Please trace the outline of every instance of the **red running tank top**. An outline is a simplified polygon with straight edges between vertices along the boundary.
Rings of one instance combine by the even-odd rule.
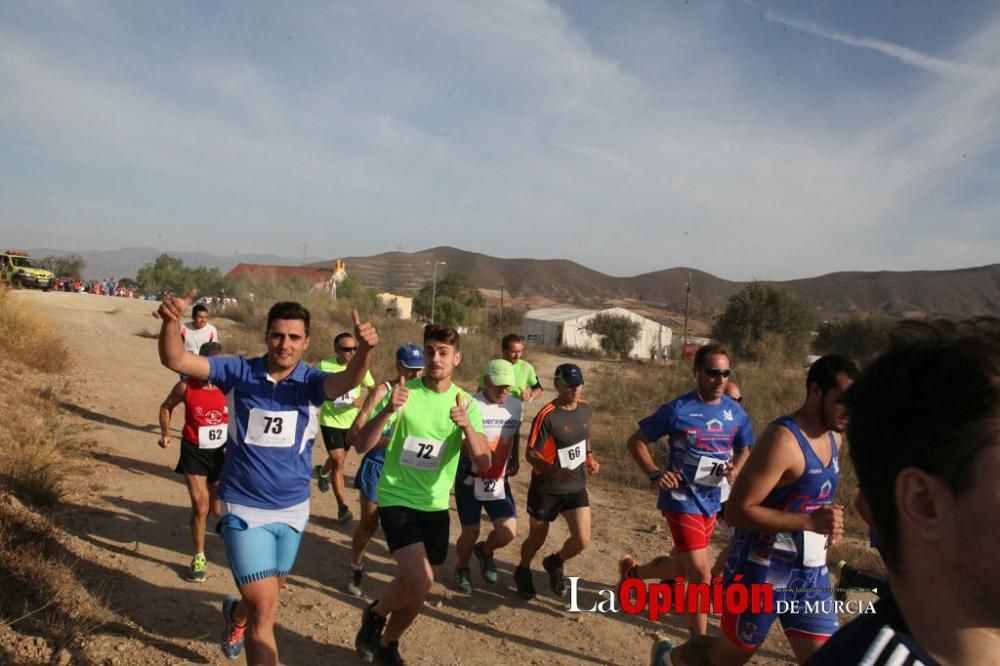
[[[186,381],[187,388],[185,399],[185,422],[182,432],[183,439],[195,444],[199,444],[199,429],[205,426],[213,426],[226,425],[228,421],[228,411],[226,395],[215,386],[209,386],[198,380],[189,377]]]

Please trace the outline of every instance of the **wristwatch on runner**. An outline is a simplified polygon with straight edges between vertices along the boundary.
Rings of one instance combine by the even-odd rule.
[[[648,473],[648,477],[651,483],[656,483],[662,475],[662,472],[658,470],[653,471]]]

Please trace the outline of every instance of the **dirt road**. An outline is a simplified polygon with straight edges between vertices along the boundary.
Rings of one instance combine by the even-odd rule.
[[[68,526],[87,571],[104,581],[103,590],[122,619],[120,626],[102,628],[90,641],[106,643],[109,664],[225,663],[216,647],[223,596],[234,591],[219,538],[208,536],[209,576],[203,585],[183,580],[190,558],[187,496],[181,478],[173,472],[178,449],[161,450],[157,445],[157,407],[177,378],[158,363],[155,341],[136,334],[143,330],[156,331],[152,303],[81,294],[17,292],[59,328],[76,362],[68,382],[55,391],[56,398],[78,423],[81,437],[94,442],[92,459],[72,498],[84,511]],[[643,664],[656,631],[678,638],[686,635],[681,618],[657,624],[628,614],[568,613],[569,600],[552,597],[536,559],[537,600],[525,603],[516,596],[511,578],[520,544],[527,530],[525,521],[515,542],[497,555],[501,582],[487,588],[473,568],[474,593],[470,596],[452,590],[454,551],[436,572],[438,577],[425,611],[403,639],[402,653],[413,664]],[[283,664],[358,663],[352,644],[364,602],[341,591],[348,575],[350,537],[355,525],[336,525],[333,494],[320,494],[314,487],[311,520],[287,591],[282,597],[277,634]],[[626,551],[645,559],[669,548],[651,493],[594,488],[590,494],[594,515],[593,542],[583,555],[567,563],[567,575],[580,576],[578,606],[587,610],[602,598],[599,591],[615,587],[617,558]],[[392,561],[379,534],[369,550],[367,591],[372,599],[392,576]],[[783,638],[774,635],[756,663],[784,662]],[[527,475],[521,474],[512,483],[519,508],[523,511]],[[565,526],[555,522],[543,555],[566,537]],[[541,376],[550,376],[557,359],[535,358]],[[358,465],[357,455],[348,455],[348,486]],[[452,519],[452,542],[458,534],[457,515]],[[325,451],[318,445],[313,453],[319,463]]]

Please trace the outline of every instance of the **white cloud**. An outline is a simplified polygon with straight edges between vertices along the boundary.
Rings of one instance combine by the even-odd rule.
[[[893,58],[908,65],[920,68],[932,73],[967,78],[991,77],[992,72],[970,65],[933,56],[888,41],[867,37],[854,36],[845,32],[824,27],[810,21],[791,18],[768,9],[763,15],[766,20],[784,25],[814,35],[833,40],[846,45],[873,50]]]

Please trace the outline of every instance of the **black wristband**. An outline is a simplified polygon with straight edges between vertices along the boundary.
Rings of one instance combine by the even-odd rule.
[[[657,482],[662,475],[662,471],[656,470],[648,473],[648,477],[651,482]]]

